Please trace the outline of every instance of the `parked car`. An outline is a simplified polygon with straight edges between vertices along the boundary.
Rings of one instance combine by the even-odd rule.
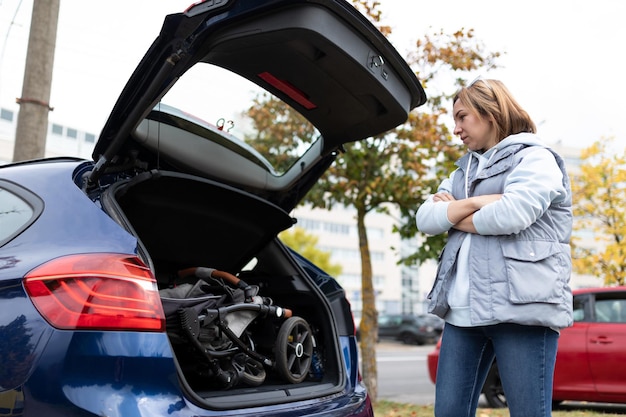
[[[18,162],[0,168],[0,404],[25,416],[171,416],[373,416],[371,402],[359,377],[354,323],[344,292],[334,279],[282,243],[277,235],[297,222],[289,213],[334,160],[346,142],[361,140],[386,131],[404,122],[413,108],[426,102],[424,93],[412,70],[376,27],[344,0],[228,0],[199,2],[182,13],[167,15],[160,33],[128,81],[101,132],[90,160],[67,157]],[[254,130],[241,116],[251,105],[269,99],[277,119],[262,118],[269,125],[283,127],[286,104],[312,124],[292,137],[266,138],[279,130]],[[177,109],[187,105],[195,116]]]
[[[421,345],[431,343],[436,343],[440,336],[443,328],[444,322],[441,318],[428,314],[419,315],[405,314],[385,314],[378,317],[378,335],[379,339],[392,339],[401,341],[406,344],[412,344]]]
[[[554,377],[553,400],[555,405],[567,400],[574,401],[606,402],[613,403],[626,403],[626,327],[626,287],[600,287],[574,290],[574,325],[561,331],[558,346]],[[500,381],[495,361],[482,389],[488,403],[493,407],[506,407],[506,397]],[[427,361],[430,379],[435,383],[439,348],[438,343],[436,349],[428,355]]]

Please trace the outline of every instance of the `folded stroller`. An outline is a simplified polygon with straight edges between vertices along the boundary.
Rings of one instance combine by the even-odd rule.
[[[178,357],[182,367],[191,367],[194,374],[199,378],[212,381],[219,388],[226,389],[242,384],[253,386],[261,385],[266,379],[268,370],[289,383],[300,383],[308,376],[313,356],[314,340],[309,324],[301,317],[293,316],[291,310],[274,305],[270,298],[258,296],[259,286],[249,285],[237,277],[227,272],[204,267],[193,267],[178,272],[179,279],[192,282],[161,290],[160,294],[166,317],[167,332]],[[251,329],[253,322],[255,331]]]

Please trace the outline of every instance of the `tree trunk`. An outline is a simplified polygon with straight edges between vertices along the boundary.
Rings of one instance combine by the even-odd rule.
[[[357,207],[357,224],[359,240],[359,247],[361,258],[362,288],[362,312],[359,332],[360,334],[360,341],[362,365],[362,377],[372,401],[376,401],[377,395],[377,374],[376,351],[376,344],[378,336],[378,325],[377,320],[378,312],[376,311],[375,298],[371,260],[367,235],[367,230],[365,226],[365,217],[366,213],[363,208]]]
[[[48,0],[44,1],[34,1],[33,6],[29,39],[22,90],[22,97],[17,99],[20,109],[18,116],[13,157],[13,161],[20,161],[44,157],[48,123],[48,113],[51,109],[49,102],[51,90],[52,77],[60,0]]]

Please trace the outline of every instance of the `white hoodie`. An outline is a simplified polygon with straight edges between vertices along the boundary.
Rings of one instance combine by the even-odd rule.
[[[516,197],[542,199],[530,207],[547,207],[556,196],[548,190],[559,190],[558,194],[566,195],[566,191],[562,185],[563,176],[552,153],[544,148],[538,148],[536,151],[529,153],[509,175],[505,184],[503,198],[474,213],[473,222],[478,234],[486,235],[497,235],[517,233],[530,225],[530,221],[525,221],[530,215],[520,210],[520,206],[515,204],[515,198],[507,199],[506,193],[515,194]],[[456,275],[448,296],[448,302],[451,308],[444,320],[457,326],[471,326],[469,312],[469,291],[468,256],[472,233],[465,238],[458,254]],[[431,195],[420,207],[416,215],[417,227],[424,233],[433,235],[445,232],[454,226],[449,220],[447,214],[449,202],[434,202]],[[508,137],[483,154],[472,152],[465,170],[465,193],[468,198],[468,176],[471,164],[478,163],[477,174],[495,156],[498,150],[512,144],[521,142],[538,145],[543,145],[534,135],[523,133]],[[453,180],[456,170],[439,185],[438,191],[451,193]],[[544,188],[548,192],[541,192],[537,187]]]

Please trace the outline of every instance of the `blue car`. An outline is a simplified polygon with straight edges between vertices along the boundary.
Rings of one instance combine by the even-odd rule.
[[[0,167],[0,415],[41,417],[228,416],[373,416],[372,406],[359,376],[354,323],[344,292],[334,279],[281,242],[278,235],[298,221],[289,214],[335,159],[344,143],[361,140],[403,124],[411,110],[425,102],[425,94],[411,69],[379,31],[344,0],[209,0],[166,17],[159,34],[131,76],[100,133],[90,160],[67,157],[18,162]]]

